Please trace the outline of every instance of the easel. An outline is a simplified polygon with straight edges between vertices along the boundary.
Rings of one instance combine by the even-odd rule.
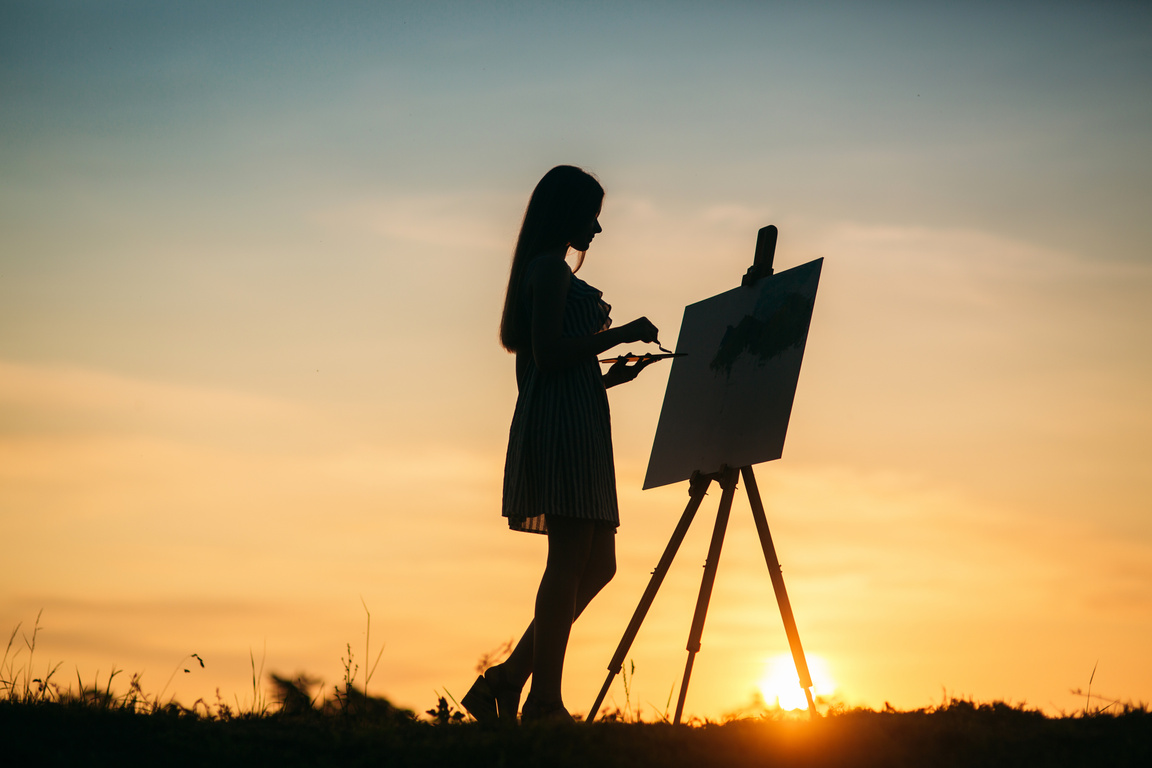
[[[587,717],[588,722],[593,722],[615,677],[622,669],[625,658],[687,532],[713,480],[720,484],[722,493],[687,645],[688,654],[673,723],[680,724],[695,657],[701,646],[701,638],[739,475],[743,477],[753,517],[783,621],[790,648],[811,717],[818,717],[811,689],[813,685],[784,583],[762,502],[751,465],[739,468],[723,467],[720,472],[709,474],[694,473],[689,486],[690,499],[672,535],[608,667],[609,673]],[[772,273],[772,264],[777,236],[777,227],[769,226],[759,230],[753,265],[743,277],[742,284],[747,286]]]

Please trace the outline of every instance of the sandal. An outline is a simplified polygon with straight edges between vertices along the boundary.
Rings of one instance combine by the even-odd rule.
[[[488,668],[477,680],[461,700],[461,704],[477,721],[487,723],[503,720],[515,723],[522,688],[508,685],[501,666]]]
[[[515,723],[520,706],[520,699],[523,686],[514,686],[508,682],[502,665],[488,668],[485,673],[485,678],[495,697],[500,719],[508,722]]]
[[[471,716],[481,723],[489,723],[498,721],[497,701],[495,696],[483,675],[480,675],[462,699],[461,703]]]

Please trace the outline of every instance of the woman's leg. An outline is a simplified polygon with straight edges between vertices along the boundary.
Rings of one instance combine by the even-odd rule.
[[[615,527],[607,524],[594,524],[590,549],[578,585],[572,621],[579,616],[599,591],[613,578],[616,569],[615,550]],[[532,674],[534,655],[535,622],[531,622],[508,658],[500,665],[504,680],[516,687],[522,687]]]
[[[561,702],[561,681],[565,652],[572,623],[575,618],[579,587],[593,547],[596,525],[591,521],[551,516],[548,520],[548,554],[546,567],[538,590],[535,606],[531,697],[539,703]]]
[[[498,665],[505,681],[510,685],[521,689],[532,673],[534,650],[535,623],[533,620],[528,626],[515,646],[508,658]]]
[[[574,619],[578,618],[591,601],[614,577],[616,570],[615,545],[615,526],[603,523],[596,523],[593,533],[592,543],[581,578],[578,590]]]

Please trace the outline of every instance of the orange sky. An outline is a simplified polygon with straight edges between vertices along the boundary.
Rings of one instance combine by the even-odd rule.
[[[1098,12],[980,10],[860,15],[727,6],[708,16],[679,5],[658,17],[630,3],[610,11],[504,9],[481,19],[450,3],[442,16],[415,4],[325,11],[302,3],[291,12],[138,8],[125,22],[95,8],[68,14],[30,7],[3,11],[0,169],[0,517],[8,546],[0,568],[0,626],[28,628],[43,608],[34,672],[60,660],[63,682],[124,668],[157,693],[188,652],[207,662],[166,689],[187,702],[199,697],[251,700],[250,652],[270,670],[339,680],[346,642],[363,662],[364,601],[372,612],[372,643],[385,649],[371,689],[422,712],[443,688],[461,696],[479,656],[523,629],[543,563],[543,538],[508,533],[499,517],[500,473],[515,390],[512,362],[495,341],[510,246],[531,185],[555,162],[577,162],[597,172],[607,190],[600,235],[580,275],[604,291],[618,323],[646,313],[673,345],[684,305],[734,287],[749,264],[759,226],[780,226],[777,268],[826,259],[784,458],[756,468],[805,649],[823,659],[845,703],[925,707],[949,694],[1074,710],[1096,664],[1093,690],[1115,699],[1152,700],[1152,477],[1152,304],[1149,43],[1147,12],[1117,5]],[[622,515],[618,576],[575,627],[564,696],[574,711],[590,706],[616,644],[687,499],[686,484],[639,491],[668,372],[660,368],[611,393]],[[715,718],[749,704],[769,661],[788,649],[742,492],[738,496],[686,709]],[[634,703],[662,711],[680,670],[717,494],[706,503],[634,646]],[[558,58],[543,29],[588,55]]]

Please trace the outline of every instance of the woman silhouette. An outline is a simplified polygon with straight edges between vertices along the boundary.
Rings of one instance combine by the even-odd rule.
[[[580,168],[558,165],[541,178],[528,203],[513,257],[500,330],[501,345],[515,354],[518,396],[510,430],[503,486],[503,512],[512,530],[543,533],[548,537],[547,563],[536,596],[534,618],[507,660],[481,674],[461,702],[478,721],[515,720],[523,686],[531,675],[532,685],[523,707],[522,720],[571,719],[561,697],[562,668],[572,622],[615,574],[615,531],[619,522],[606,388],[635,379],[648,360],[629,366],[621,360],[602,374],[596,356],[619,343],[657,341],[658,329],[644,317],[613,329],[602,294],[575,276],[564,259],[571,248],[579,253],[578,269],[595,235],[602,231],[598,220],[604,193],[598,181]]]

